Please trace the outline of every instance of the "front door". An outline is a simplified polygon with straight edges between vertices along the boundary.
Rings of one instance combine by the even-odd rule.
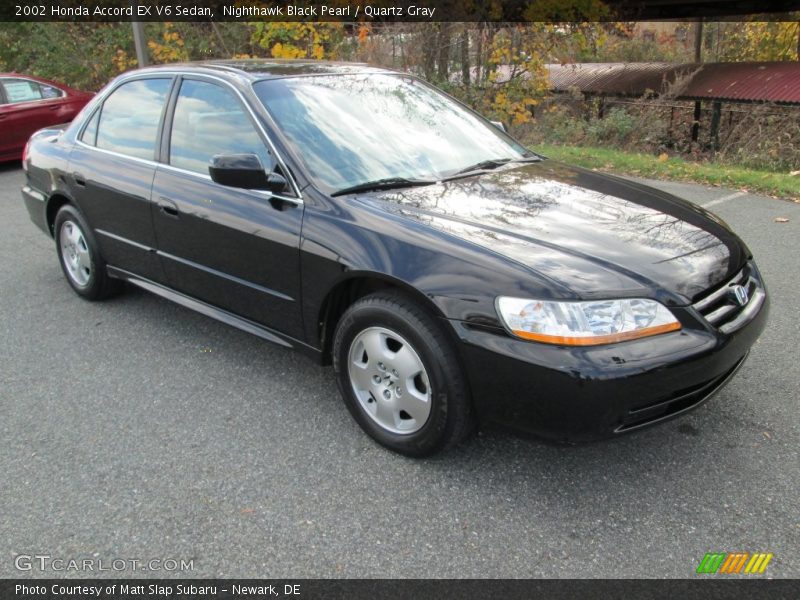
[[[171,121],[165,129],[169,150],[156,171],[152,193],[152,210],[158,249],[169,286],[185,294],[294,337],[302,337],[300,301],[299,244],[303,210],[300,203],[278,201],[265,192],[227,187],[211,182],[208,169],[210,159],[217,154],[257,154],[266,169],[273,169],[276,162],[260,134],[251,115],[235,92],[227,86],[202,79],[186,78],[181,82]]]

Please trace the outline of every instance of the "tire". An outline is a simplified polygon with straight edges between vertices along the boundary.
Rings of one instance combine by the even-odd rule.
[[[467,386],[452,343],[434,316],[405,295],[391,292],[380,292],[362,298],[347,309],[337,325],[333,346],[333,364],[339,388],[347,408],[364,431],[380,444],[396,452],[413,457],[424,457],[453,446],[465,439],[474,429],[472,411]]]
[[[100,300],[113,296],[122,290],[122,282],[108,276],[98,245],[86,220],[76,207],[68,204],[60,208],[54,221],[54,235],[59,263],[69,284],[78,295],[88,300]]]

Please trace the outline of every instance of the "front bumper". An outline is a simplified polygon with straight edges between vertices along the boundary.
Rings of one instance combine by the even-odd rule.
[[[450,322],[462,343],[462,354],[473,396],[474,405],[481,422],[493,421],[549,439],[566,442],[583,442],[611,437],[661,422],[696,408],[726,384],[743,363],[750,349],[765,327],[769,307],[767,297],[747,323],[732,333],[726,335],[697,319],[690,307],[679,318],[685,326],[679,331],[617,344],[589,347],[569,347],[535,343],[514,338],[503,332],[456,321]]]

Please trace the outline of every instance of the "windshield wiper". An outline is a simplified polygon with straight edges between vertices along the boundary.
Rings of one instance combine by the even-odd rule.
[[[495,169],[506,164],[511,163],[537,162],[541,160],[541,158],[534,154],[530,154],[517,158],[502,158],[485,160],[460,170],[451,175],[449,178],[457,177],[468,173],[477,172]]]
[[[338,190],[332,193],[331,196],[339,196],[353,193],[377,190],[395,189],[409,187],[431,185],[438,182],[434,180],[412,179],[397,177],[391,177],[367,182],[359,184]]]
[[[459,175],[475,171],[488,170],[495,169],[513,160],[509,158],[503,158],[499,159],[491,159],[482,161],[462,169],[454,173],[453,175]]]

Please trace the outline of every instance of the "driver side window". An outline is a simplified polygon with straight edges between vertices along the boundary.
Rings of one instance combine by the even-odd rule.
[[[211,158],[218,154],[256,154],[266,170],[271,170],[274,161],[238,99],[232,92],[219,85],[202,81],[184,80],[181,85],[174,112],[170,141],[169,165],[207,175]]]

